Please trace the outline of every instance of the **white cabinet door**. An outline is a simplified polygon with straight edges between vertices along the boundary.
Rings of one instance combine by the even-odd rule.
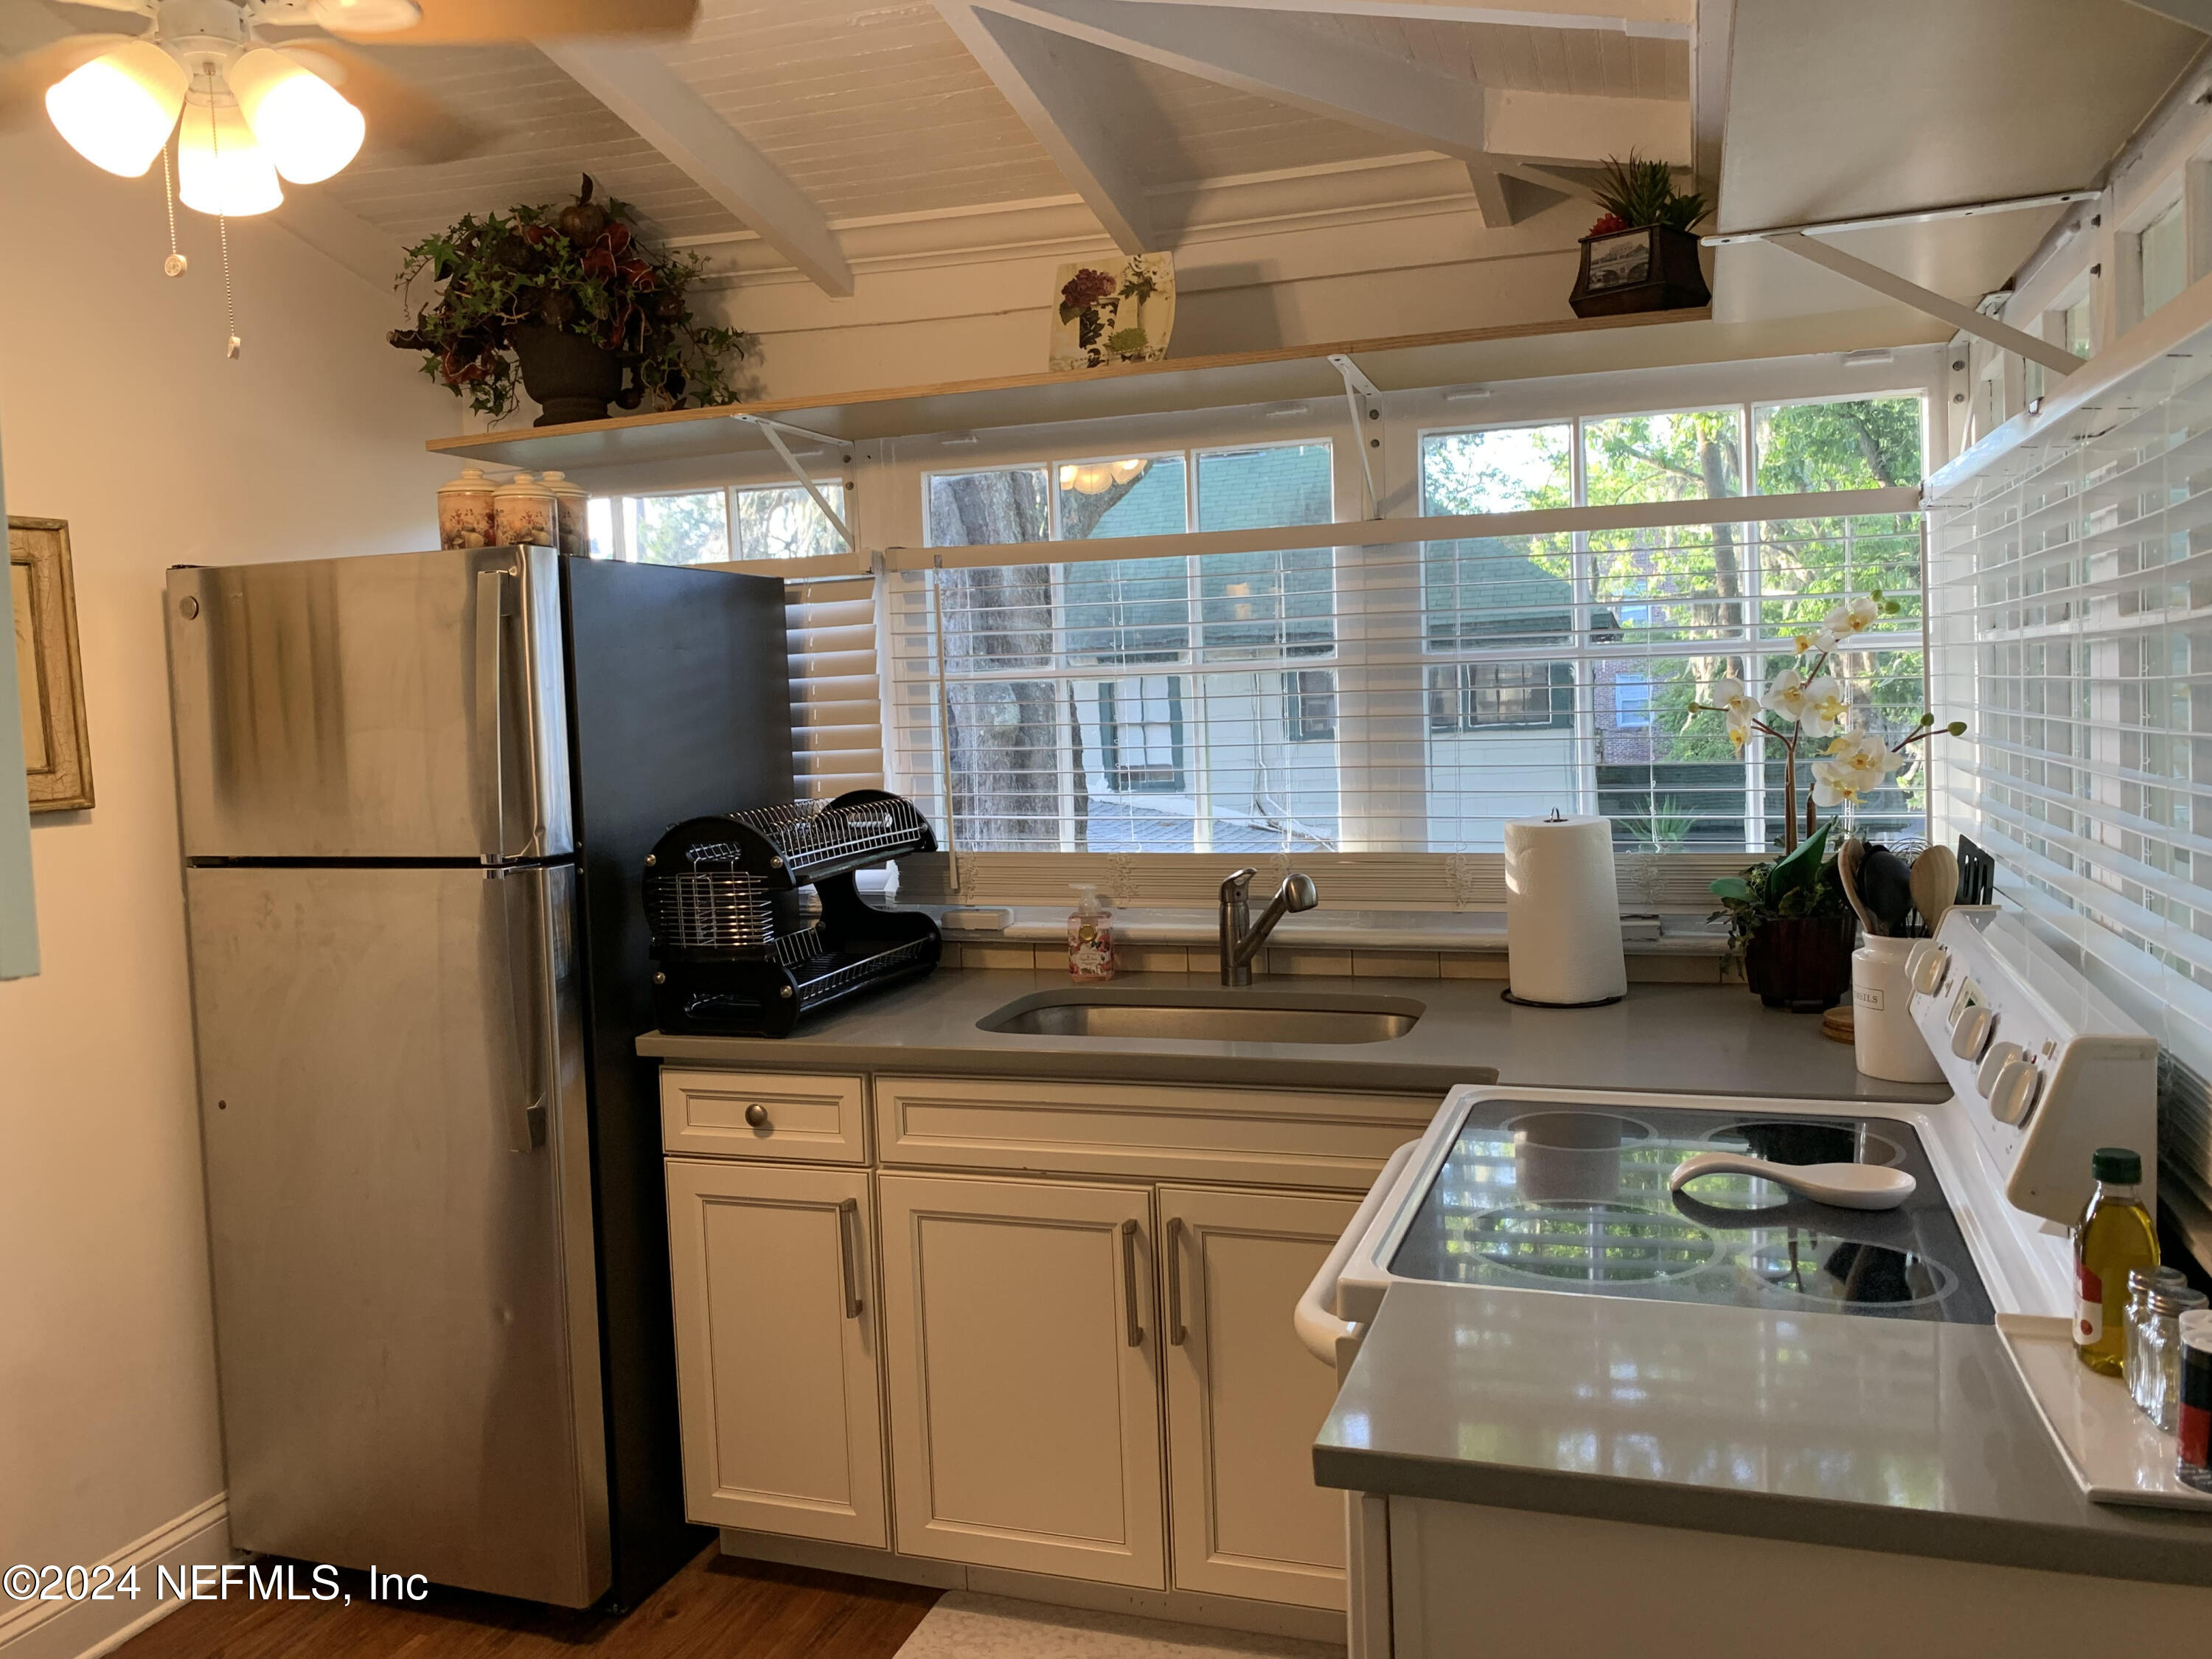
[[[1300,1345],[1293,1328],[1293,1307],[1358,1208],[1352,1199],[1162,1187],[1158,1194],[1163,1241],[1164,1319],[1175,1588],[1337,1609],[1344,1607],[1344,1494],[1314,1485],[1311,1446],[1335,1396],[1337,1377]]]
[[[695,1522],[866,1546],[888,1545],[877,1349],[878,1311],[870,1274],[870,1192],[866,1171],[672,1159],[666,1164],[686,1510]]]
[[[884,1174],[879,1183],[897,1547],[904,1553],[1152,1589],[1165,1589],[1160,1431],[1148,1188]]]

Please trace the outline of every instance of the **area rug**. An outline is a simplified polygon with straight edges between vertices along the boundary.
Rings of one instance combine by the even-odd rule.
[[[896,1659],[1344,1659],[1341,1646],[1060,1607],[954,1590],[944,1594],[897,1652]]]

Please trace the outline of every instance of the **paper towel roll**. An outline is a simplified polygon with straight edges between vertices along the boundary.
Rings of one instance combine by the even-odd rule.
[[[1595,1004],[1626,995],[1626,979],[1610,820],[1601,816],[1506,822],[1504,836],[1510,994],[1519,1001],[1559,1005]]]

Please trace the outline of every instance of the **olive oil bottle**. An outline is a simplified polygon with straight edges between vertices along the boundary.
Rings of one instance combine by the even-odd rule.
[[[2119,1376],[2123,1370],[2126,1338],[2124,1309],[2130,1270],[2159,1266],[2159,1250],[2154,1222],[2142,1203],[2138,1190],[2142,1173],[2141,1155],[2133,1150],[2103,1146],[2093,1154],[2095,1188],[2074,1231],[2077,1283],[2075,1340],[2081,1362],[2100,1374]]]

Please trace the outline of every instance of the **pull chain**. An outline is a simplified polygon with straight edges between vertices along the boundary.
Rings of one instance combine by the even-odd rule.
[[[223,272],[228,337],[226,357],[234,361],[240,357],[242,342],[237,330],[231,268],[228,243],[227,216],[218,216],[219,237]]]
[[[179,249],[176,225],[175,202],[175,184],[169,147],[165,143],[161,153],[164,172],[165,204],[167,210],[170,251],[163,264],[164,276],[173,278],[182,276],[188,270],[188,261]],[[181,125],[178,135],[180,142]]]
[[[225,357],[233,361],[240,358],[242,342],[237,330],[231,266],[228,244],[227,216],[218,215],[219,242],[223,275],[228,336]],[[221,161],[220,148],[220,129],[215,108],[211,104],[209,112],[211,164],[219,171]]]

